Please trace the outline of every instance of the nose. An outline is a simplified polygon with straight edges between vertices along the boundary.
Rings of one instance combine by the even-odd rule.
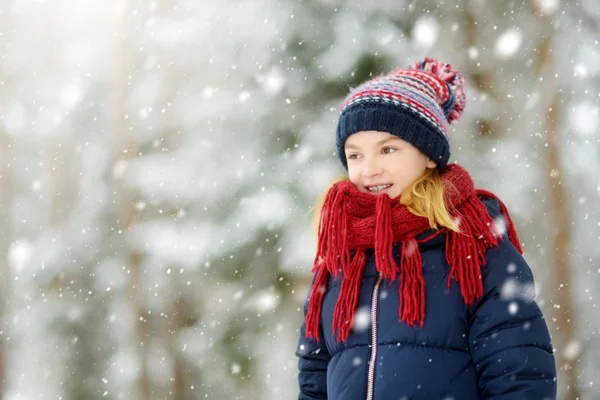
[[[382,169],[376,157],[365,157],[363,165],[362,173],[363,177],[367,178],[371,177],[376,176],[382,173]]]

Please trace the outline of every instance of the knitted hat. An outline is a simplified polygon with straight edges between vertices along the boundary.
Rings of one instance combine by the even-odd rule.
[[[397,69],[388,74],[365,82],[350,92],[343,103],[336,131],[336,142],[339,159],[347,170],[347,164],[344,149],[345,142],[350,135],[362,131],[382,131],[395,135],[410,143],[436,163],[439,169],[444,169],[450,157],[450,148],[448,138],[448,125],[457,120],[462,115],[466,102],[466,85],[462,75],[449,64],[441,63],[429,57],[418,63],[412,68]]]

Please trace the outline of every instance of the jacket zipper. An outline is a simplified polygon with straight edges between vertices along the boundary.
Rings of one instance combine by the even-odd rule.
[[[377,316],[378,296],[378,292],[382,278],[381,274],[380,274],[373,290],[371,309],[371,321],[372,333],[370,364],[369,363],[368,377],[367,400],[373,400],[374,392],[374,381],[375,367],[377,352]]]

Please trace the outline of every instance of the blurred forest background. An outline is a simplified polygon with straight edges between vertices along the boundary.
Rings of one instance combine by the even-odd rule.
[[[453,64],[468,80],[468,101],[465,115],[452,129],[452,159],[471,171],[478,186],[495,192],[505,201],[515,220],[537,283],[537,299],[547,318],[556,351],[561,399],[600,399],[600,269],[600,3],[596,0],[455,0],[217,0],[0,0],[0,399],[291,399],[297,396],[295,347],[315,249],[314,203],[332,180],[345,173],[334,154],[334,132],[339,104],[350,88],[370,77],[412,64],[428,55]]]

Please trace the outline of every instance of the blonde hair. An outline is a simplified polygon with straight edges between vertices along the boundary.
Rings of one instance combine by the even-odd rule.
[[[456,232],[460,231],[458,225],[452,218],[445,204],[444,199],[446,190],[457,190],[454,186],[448,183],[445,184],[437,168],[428,168],[423,175],[405,189],[400,198],[400,204],[404,205],[414,215],[427,218],[431,228],[444,227]],[[319,197],[315,205],[311,210],[316,210],[313,220],[313,226],[317,233],[321,210],[326,197],[327,191],[325,191]],[[334,179],[332,184],[349,179],[346,177]]]
[[[445,227],[455,232],[459,232],[459,228],[456,222],[452,218],[445,204],[444,198],[446,190],[457,190],[454,186],[443,181],[437,168],[428,168],[423,175],[412,183],[402,194],[400,201],[412,214],[427,218],[431,228]]]
[[[336,183],[349,180],[347,176],[342,176],[337,178],[333,179],[331,184],[325,191],[321,193],[314,205],[309,209],[308,213],[316,211],[313,215],[312,225],[318,236],[319,223],[322,207],[325,201],[326,196],[329,189]]]

